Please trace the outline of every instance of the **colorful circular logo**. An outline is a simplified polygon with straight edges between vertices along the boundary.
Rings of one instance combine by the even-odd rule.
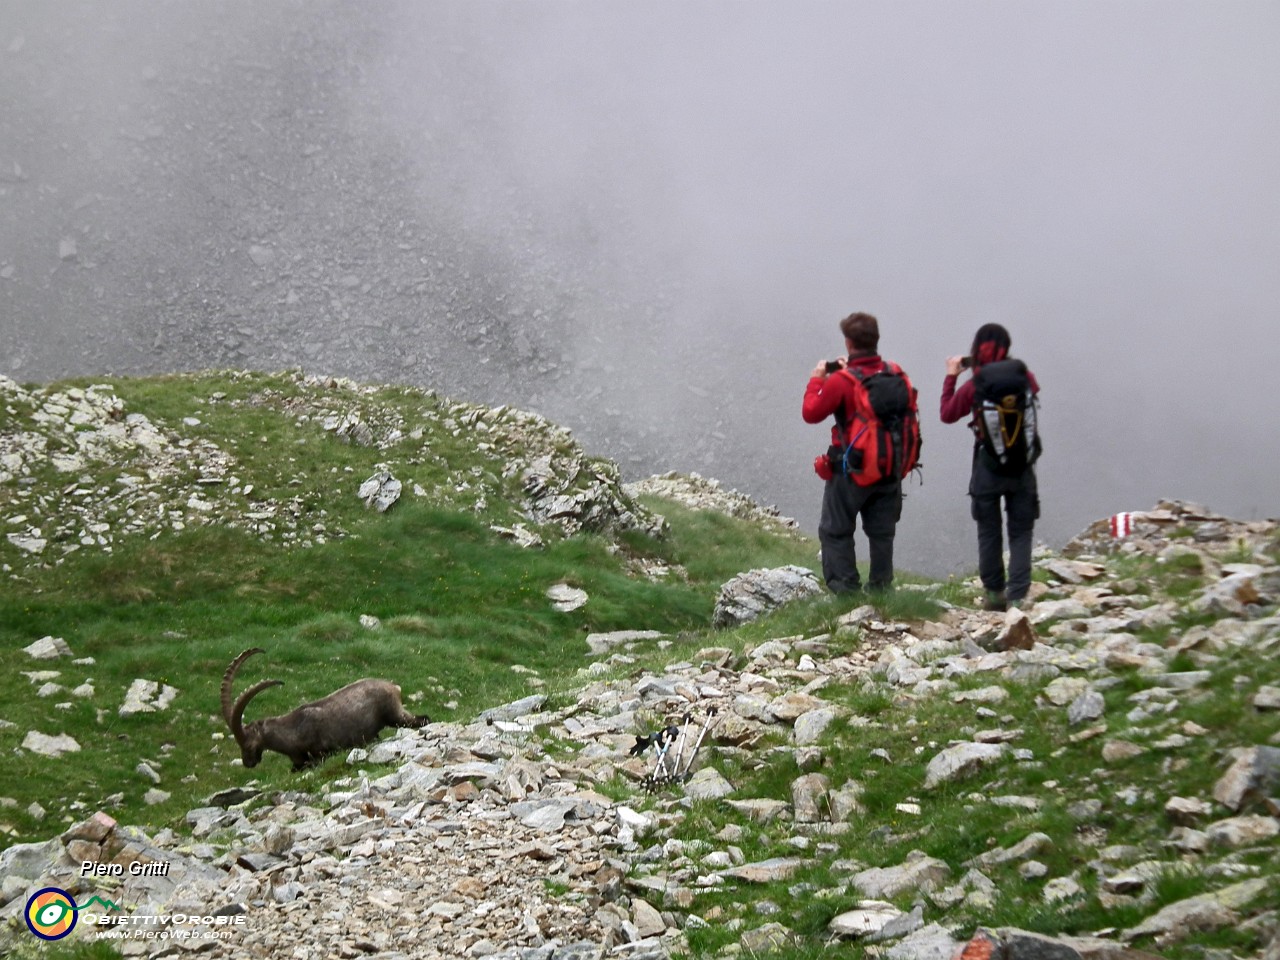
[[[60,888],[48,887],[36,892],[27,902],[25,916],[27,926],[34,935],[44,940],[53,941],[66,937],[74,928],[78,918],[77,907],[71,895]]]

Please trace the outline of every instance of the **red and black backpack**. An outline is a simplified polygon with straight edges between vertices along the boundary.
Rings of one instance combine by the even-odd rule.
[[[916,391],[904,371],[896,363],[886,362],[881,370],[869,375],[856,368],[843,368],[837,373],[847,376],[854,385],[850,409],[837,411],[837,423],[841,439],[840,460],[832,466],[842,470],[857,486],[868,486],[888,478],[902,478],[919,465],[921,445]]]

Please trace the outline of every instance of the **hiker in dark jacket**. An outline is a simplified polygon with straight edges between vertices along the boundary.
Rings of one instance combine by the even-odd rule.
[[[893,582],[893,544],[902,504],[902,479],[892,476],[869,486],[858,486],[838,468],[826,480],[818,529],[824,578],[831,592],[842,593],[861,590],[860,574],[857,567],[854,535],[857,519],[860,515],[870,551],[869,587],[886,590]],[[825,361],[817,363],[807,384],[802,407],[802,418],[809,424],[818,424],[835,415],[838,423],[832,427],[832,444],[828,456],[837,455],[843,444],[840,423],[849,419],[855,382],[845,375],[831,375]],[[838,361],[843,368],[858,369],[868,375],[882,371],[886,365],[878,353],[879,330],[877,318],[865,313],[854,313],[840,322],[848,356]]]
[[[1008,359],[1011,341],[1008,331],[1002,325],[991,323],[978,328],[968,357],[953,356],[947,359],[940,411],[943,423],[955,423],[967,417],[976,436],[969,489],[972,516],[978,525],[979,575],[986,592],[984,610],[1006,610],[1009,603],[1018,604],[1027,596],[1031,581],[1031,559],[1034,524],[1040,512],[1036,475],[1032,463],[1010,470],[998,464],[981,442],[983,433],[976,405],[976,384],[982,368]],[[1009,563],[1007,579],[1003,556],[1002,507],[1007,518]],[[1035,376],[1023,368],[1032,395],[1040,392]],[[973,375],[957,387],[958,376],[968,365]],[[1038,453],[1038,436],[1034,445]]]

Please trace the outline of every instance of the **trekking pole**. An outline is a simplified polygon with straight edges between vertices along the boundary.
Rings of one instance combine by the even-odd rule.
[[[673,779],[677,781],[683,781],[688,779],[690,770],[697,756],[701,746],[707,734],[714,726],[718,725],[719,720],[723,715],[713,706],[707,709],[707,717],[702,725],[695,745],[683,770],[675,769]]]
[[[657,733],[655,742],[656,750],[655,766],[653,770],[644,782],[647,789],[653,789],[662,783],[665,778],[665,758],[676,732],[674,726],[668,726]],[[663,771],[663,778],[659,777],[659,771]]]
[[[680,767],[687,740],[687,730],[692,718],[692,713],[686,712],[682,719],[679,735],[676,744],[676,753],[673,764],[668,772],[664,769],[668,783],[675,776]]]

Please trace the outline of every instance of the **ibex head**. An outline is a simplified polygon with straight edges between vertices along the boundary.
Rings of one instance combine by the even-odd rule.
[[[241,653],[230,663],[223,676],[221,687],[221,706],[224,719],[241,750],[243,766],[247,768],[255,767],[260,761],[264,750],[262,721],[251,722],[247,726],[243,724],[243,714],[248,704],[257,694],[271,687],[282,685],[283,681],[273,679],[258,682],[239,696],[233,704],[231,700],[232,687],[238,668],[252,655],[265,652],[260,648],[251,648]]]

